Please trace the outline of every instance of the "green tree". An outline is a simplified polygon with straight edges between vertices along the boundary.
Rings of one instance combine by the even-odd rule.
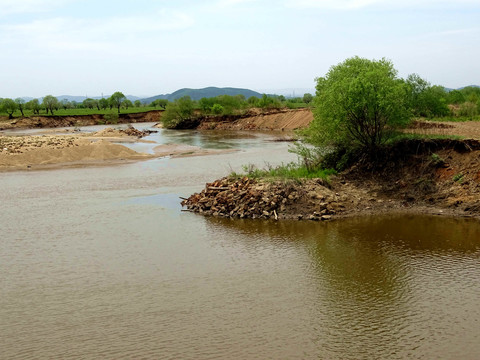
[[[475,102],[479,100],[480,98],[480,87],[472,86],[467,86],[460,90],[465,97],[465,100],[471,102]]]
[[[257,106],[257,105],[259,101],[258,97],[252,96],[247,99],[247,103],[251,106]]]
[[[6,98],[2,101],[1,105],[4,111],[8,114],[9,118],[9,119],[13,119],[13,113],[16,111],[17,107],[17,103],[13,100],[9,98]]]
[[[60,106],[65,110],[69,109],[73,107],[71,102],[67,99],[65,98],[60,101]]]
[[[131,101],[127,99],[126,98],[123,102],[122,100],[122,106],[126,109],[130,108],[128,107],[133,107],[133,105],[132,101]]]
[[[41,107],[41,106],[38,99],[34,99],[29,101],[25,104],[25,108],[32,111],[34,115],[35,114],[38,115],[40,111]]]
[[[161,119],[162,123],[165,128],[174,128],[179,127],[183,123],[193,119],[194,111],[194,103],[189,96],[186,96],[171,102],[168,104],[164,113]]]
[[[166,109],[167,106],[169,102],[167,99],[159,99],[157,100],[158,106],[159,106],[164,109]]]
[[[457,90],[451,90],[448,94],[447,98],[447,102],[450,104],[458,104],[462,103],[466,101],[466,99],[464,95],[461,91]]]
[[[305,93],[303,96],[303,102],[307,104],[311,103],[313,100],[313,95],[309,93]]]
[[[120,108],[122,104],[122,103],[126,98],[126,97],[122,92],[118,92],[118,91],[111,95],[110,99],[110,103],[112,107],[116,107],[118,111],[119,114],[120,112]]]
[[[216,104],[213,105],[211,109],[211,112],[216,115],[222,114],[224,111],[224,107],[221,105],[216,103]]]
[[[96,102],[95,100],[91,98],[86,98],[88,99],[83,100],[83,102],[82,102],[85,108],[92,109],[96,106]]]
[[[140,108],[142,105],[141,101],[139,100],[135,100],[134,105],[136,108]]]
[[[202,97],[198,102],[200,109],[205,113],[209,112],[212,107],[215,103],[215,98],[210,98]]]
[[[18,110],[20,110],[22,117],[24,117],[25,101],[25,100],[21,98],[17,98],[16,97],[15,102],[17,106]]]
[[[54,115],[54,110],[56,110],[58,108],[59,104],[58,99],[55,97],[51,95],[48,95],[43,98],[43,103],[42,101],[43,107],[46,109],[47,115],[50,110],[51,115]]]
[[[98,102],[99,106],[102,110],[104,110],[108,108],[109,104],[108,100],[104,98],[100,98]]]
[[[310,127],[306,134],[306,140],[311,143],[322,146],[331,145],[339,145],[350,148],[359,147],[365,151],[372,153],[388,138],[387,128],[392,129],[408,123],[409,117],[406,105],[406,89],[404,81],[397,78],[397,72],[390,61],[384,59],[376,61],[357,57],[352,57],[335,66],[331,67],[326,76],[317,78],[314,117]]]
[[[414,116],[432,117],[435,116],[446,116],[450,111],[447,105],[447,94],[444,88],[440,86],[431,86],[431,84],[416,74],[410,74],[406,80],[408,91],[408,104]]]
[[[281,107],[282,107],[282,105],[280,101],[276,98],[263,94],[261,98],[257,101],[256,106],[266,109],[277,109]]]

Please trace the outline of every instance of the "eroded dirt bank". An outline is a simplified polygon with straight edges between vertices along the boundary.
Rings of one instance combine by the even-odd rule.
[[[246,113],[241,115],[229,116],[210,116],[199,119],[197,124],[195,124],[196,128],[200,130],[288,130],[292,130],[307,127],[313,119],[313,115],[311,109],[285,109],[265,111],[258,109],[251,109]]]
[[[108,122],[103,115],[95,114],[93,115],[61,116],[36,116],[20,118],[9,121],[0,122],[0,130],[3,130],[17,128],[54,128],[61,127],[84,126],[89,126],[109,123]],[[149,112],[125,114],[119,114],[118,120],[114,121],[120,124],[143,122],[157,122],[161,119],[162,110],[149,111]]]
[[[395,212],[442,214],[480,218],[480,142],[473,140],[447,140],[427,141],[413,140],[403,142],[383,154],[379,166],[374,167],[367,162],[359,163],[343,173],[332,178],[330,184],[318,179],[306,180],[301,183],[290,181],[270,181],[250,179],[246,177],[240,179],[224,178],[207,184],[202,192],[194,194],[182,202],[187,210],[207,215],[227,217],[275,219],[305,219],[318,221],[363,214],[377,214]]]

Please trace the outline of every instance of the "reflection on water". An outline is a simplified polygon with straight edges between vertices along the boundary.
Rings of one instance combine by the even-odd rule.
[[[479,353],[480,291],[480,224],[476,221],[436,217],[404,216],[358,218],[327,223],[262,221],[207,218],[181,211],[178,198],[201,190],[205,182],[224,175],[241,164],[290,161],[287,145],[269,142],[268,135],[243,139],[196,133],[168,131],[156,134],[172,142],[225,143],[245,149],[234,154],[178,159],[158,159],[115,167],[56,170],[0,174],[1,239],[0,244],[0,358],[13,359],[58,358],[159,358],[184,359],[237,358],[333,359],[476,358]]]
[[[441,358],[456,358],[462,353],[464,358],[473,358],[480,352],[478,323],[480,319],[480,306],[478,306],[480,270],[478,266],[480,251],[480,224],[476,221],[404,215],[402,216],[356,218],[331,223],[238,221],[223,219],[208,219],[213,233],[218,232],[220,227],[241,235],[235,245],[255,253],[266,247],[265,242],[278,249],[294,248],[309,256],[303,262],[304,272],[294,281],[308,283],[309,300],[307,306],[315,319],[304,335],[314,337],[310,355],[331,358],[405,358],[412,357]]]

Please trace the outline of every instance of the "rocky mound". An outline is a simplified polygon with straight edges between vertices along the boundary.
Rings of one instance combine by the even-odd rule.
[[[328,220],[335,217],[352,215],[389,213],[393,211],[402,211],[475,217],[480,217],[480,142],[475,140],[443,140],[435,141],[413,140],[405,141],[388,148],[378,156],[374,164],[361,160],[343,173],[332,178],[330,185],[319,179],[298,181],[294,182],[257,180],[246,177],[241,179],[225,178],[207,184],[204,190],[191,196],[181,203],[190,211],[206,215],[239,218]]]
[[[145,130],[141,131],[134,128],[133,126],[129,125],[127,129],[120,129],[106,128],[93,134],[94,137],[117,137],[130,136],[140,138],[147,136],[153,133],[157,132],[158,131],[150,130]]]
[[[227,177],[208,184],[202,192],[194,194],[183,201],[182,205],[187,207],[187,210],[207,215],[236,218],[284,219],[293,217],[300,218],[306,217],[311,220],[329,220],[332,214],[343,211],[344,206],[339,203],[338,196],[325,186],[323,180],[319,179],[306,183],[301,186],[293,182],[271,182],[259,181],[246,177],[239,179],[229,178]],[[296,205],[304,202],[307,197],[313,201],[309,204],[318,206],[309,206],[301,210]]]

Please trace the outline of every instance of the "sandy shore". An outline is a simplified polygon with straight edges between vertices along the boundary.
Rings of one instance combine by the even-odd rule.
[[[85,137],[72,135],[45,135],[41,136],[4,136],[0,137],[0,170],[13,170],[37,168],[46,165],[74,164],[79,165],[98,164],[101,162],[116,160],[116,161],[137,160],[152,158],[152,155],[139,153],[124,146],[102,139],[97,139],[97,141],[93,141]]]
[[[194,146],[171,144],[160,145],[154,148],[154,154],[139,153],[118,143],[127,143],[140,142],[155,143],[151,141],[144,140],[130,134],[139,135],[129,130],[107,128],[95,133],[82,134],[69,132],[52,134],[51,128],[38,135],[0,136],[0,171],[53,168],[79,166],[91,166],[108,165],[148,159],[159,157],[180,157],[213,155],[238,151],[233,149],[225,150],[216,150],[204,149]]]

